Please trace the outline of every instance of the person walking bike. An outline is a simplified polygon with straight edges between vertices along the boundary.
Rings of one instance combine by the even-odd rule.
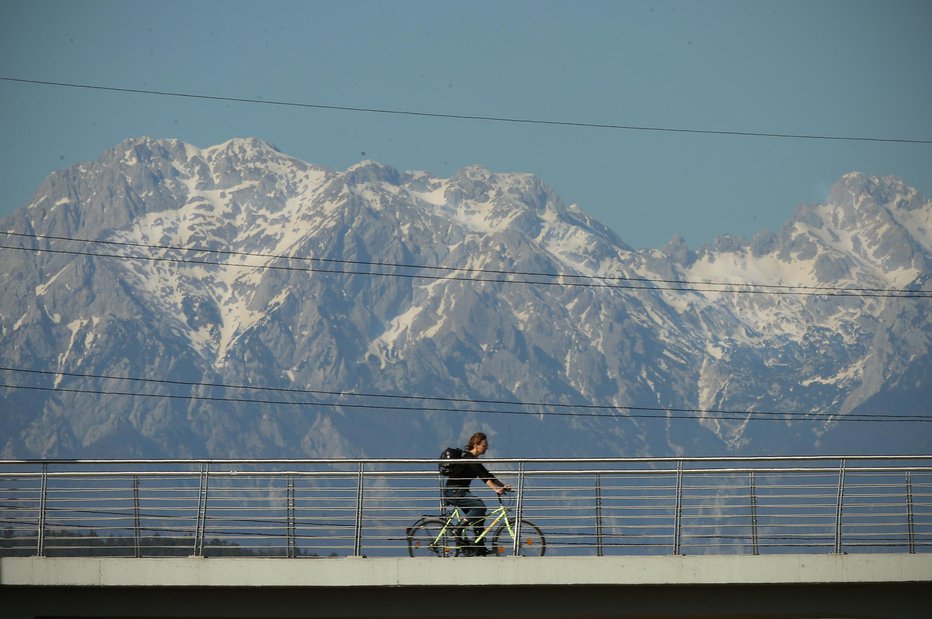
[[[470,491],[470,485],[474,479],[480,479],[500,496],[512,488],[500,481],[479,462],[459,462],[454,465],[443,489],[443,501],[448,505],[460,508],[467,520],[456,532],[458,538],[463,539],[465,531],[471,524],[474,531],[474,537],[479,537],[484,530],[487,511],[485,503]],[[470,437],[462,457],[464,459],[476,459],[488,451],[488,440],[486,434],[477,432]],[[476,556],[485,556],[490,553],[482,541],[466,545],[468,554]]]

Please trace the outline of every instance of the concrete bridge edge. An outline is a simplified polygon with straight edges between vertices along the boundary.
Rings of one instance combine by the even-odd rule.
[[[790,555],[749,557],[650,557],[459,559],[269,559],[189,558],[174,559],[0,558],[0,592],[6,618],[62,617],[365,617],[690,617],[842,617],[908,619],[928,616],[924,602],[932,588],[932,555]]]

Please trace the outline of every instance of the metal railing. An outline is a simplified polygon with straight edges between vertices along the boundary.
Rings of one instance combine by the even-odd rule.
[[[424,459],[324,460],[0,461],[0,556],[274,556],[278,557],[399,556],[406,554],[406,529],[423,515],[440,511],[438,462]],[[486,466],[518,491],[516,509],[544,532],[547,555],[775,554],[779,553],[928,552],[932,549],[932,456],[869,457],[713,458],[485,459]],[[484,486],[473,489],[481,497],[487,492]]]

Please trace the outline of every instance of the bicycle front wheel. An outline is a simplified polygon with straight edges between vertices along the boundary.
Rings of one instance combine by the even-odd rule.
[[[423,519],[407,530],[407,539],[409,555],[414,558],[419,556],[446,557],[454,556],[455,545],[453,536],[445,532],[441,534],[444,528],[444,521],[437,519]]]
[[[543,556],[546,548],[546,542],[542,530],[529,520],[523,519],[520,522],[520,533],[519,554],[523,556]],[[503,556],[513,553],[513,539],[506,526],[501,524],[495,531],[492,538],[492,550],[498,556]]]

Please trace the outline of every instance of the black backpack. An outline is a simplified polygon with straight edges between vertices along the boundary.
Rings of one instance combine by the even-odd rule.
[[[440,456],[439,471],[442,476],[451,476],[458,464],[451,461],[463,459],[466,451],[462,449],[453,447],[448,447],[442,451]]]

